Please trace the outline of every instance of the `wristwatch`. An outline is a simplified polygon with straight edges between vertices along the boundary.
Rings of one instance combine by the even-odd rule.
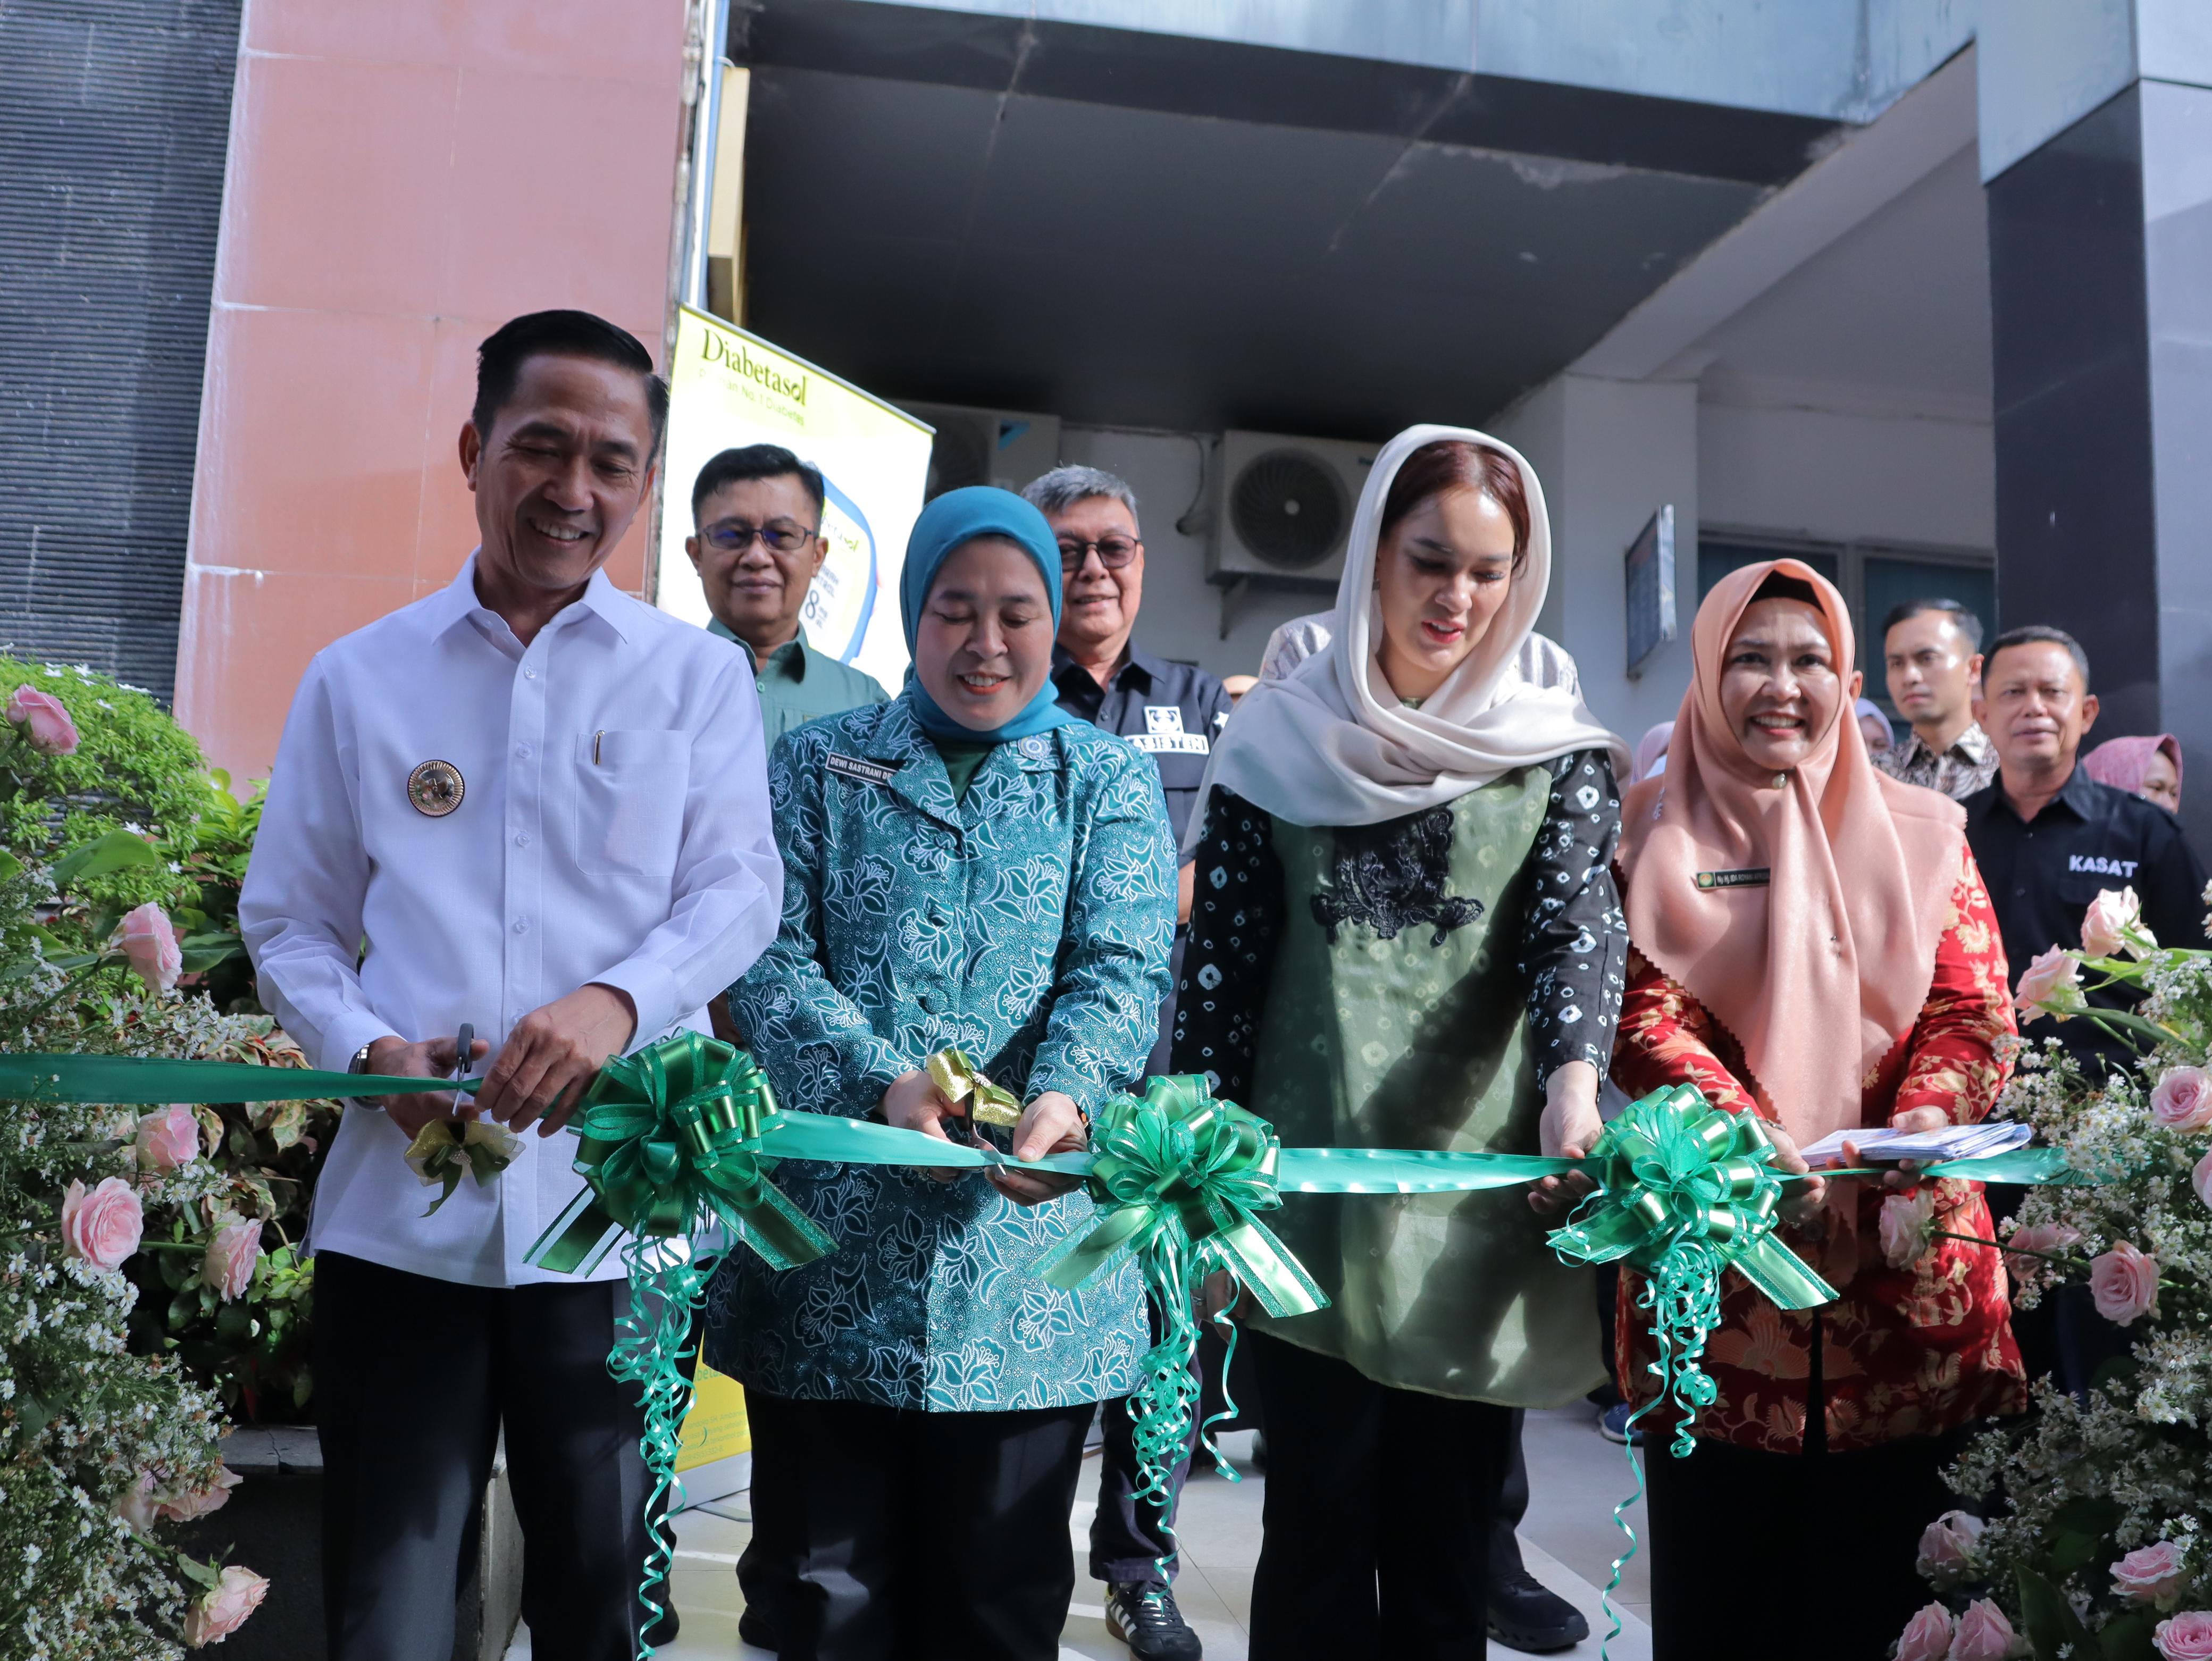
[[[369,1056],[374,1041],[361,1046],[351,1056],[347,1070],[351,1074],[360,1075],[367,1072]],[[373,1108],[374,1104],[368,1098],[349,1097],[345,1099],[348,1104]]]

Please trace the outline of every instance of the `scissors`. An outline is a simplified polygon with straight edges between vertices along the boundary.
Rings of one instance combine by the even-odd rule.
[[[471,1024],[462,1023],[456,1039],[457,1067],[454,1077],[457,1081],[467,1077],[474,1039],[473,1027]],[[464,1112],[462,1093],[457,1089],[453,1097],[453,1109],[456,1119],[462,1118]]]

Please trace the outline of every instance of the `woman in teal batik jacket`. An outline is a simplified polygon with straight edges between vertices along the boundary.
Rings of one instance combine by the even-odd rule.
[[[1023,1159],[1085,1145],[1089,1115],[1112,1092],[1137,1084],[1164,993],[1175,909],[1175,855],[1155,768],[1128,745],[1058,710],[1048,672],[1060,602],[1059,551],[1042,514],[1011,493],[978,487],[939,496],[916,520],[902,581],[902,611],[915,672],[899,698],[798,728],[775,745],[769,773],[787,894],[781,936],[732,992],[733,1011],[787,1109],[878,1119],[936,1135],[968,1134],[921,1069],[930,1053],[956,1045],[1026,1105],[1008,1144]],[[1048,1287],[1032,1271],[1055,1243],[1089,1224],[1091,1203],[1064,1177],[784,1163],[776,1180],[840,1244],[826,1259],[780,1274],[743,1252],[729,1259],[709,1305],[707,1360],[745,1385],[755,1441],[755,1543],[744,1576],[784,1658],[1054,1658],[1074,1581],[1067,1521],[1093,1404],[1131,1391],[1146,1336],[1135,1271],[1127,1267],[1073,1294]]]

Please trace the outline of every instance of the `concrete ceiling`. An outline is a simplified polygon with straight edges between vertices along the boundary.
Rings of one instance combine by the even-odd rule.
[[[1817,402],[1987,421],[1991,400],[1991,333],[1986,209],[1974,149],[1970,144],[1889,204],[1792,271],[1699,342],[1697,350],[1714,356],[1704,375],[1705,394],[1711,402]]]
[[[754,68],[747,144],[748,320],[763,336],[887,396],[1045,411],[1081,422],[1213,430],[1228,425],[1369,438],[1416,420],[1480,420],[1554,373],[1806,163],[1836,130],[1828,124],[1297,53],[833,0],[764,0],[732,48]]]

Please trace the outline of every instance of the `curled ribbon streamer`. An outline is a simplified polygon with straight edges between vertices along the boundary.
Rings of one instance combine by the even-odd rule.
[[[1021,1105],[1011,1092],[984,1077],[964,1051],[952,1048],[934,1052],[925,1060],[925,1069],[933,1086],[946,1100],[956,1104],[968,1101],[970,1123],[1012,1129],[1019,1125]]]
[[[1699,1365],[1709,1335],[1720,1317],[1719,1278],[1732,1267],[1781,1308],[1802,1311],[1835,1300],[1835,1292],[1772,1235],[1786,1174],[1774,1168],[1775,1147],[1757,1115],[1716,1110],[1692,1085],[1680,1085],[1637,1100],[1605,1128],[1585,1165],[1599,1186],[1547,1239],[1563,1261],[1591,1264],[1625,1262],[1647,1275],[1638,1306],[1650,1311],[1660,1357],[1650,1368],[1661,1382],[1659,1396],[1632,1416],[1631,1426],[1666,1400],[1680,1409],[1672,1454],[1682,1458],[1694,1452],[1693,1421],[1717,1397],[1717,1387]],[[1601,1596],[1611,1625],[1601,1648],[1601,1658],[1622,1628],[1610,1599],[1638,1543],[1624,1516],[1634,1495],[1613,1512],[1628,1543]],[[1639,1494],[1644,1479],[1632,1447],[1629,1456]]]
[[[1249,1288],[1270,1313],[1283,1317],[1320,1310],[1328,1302],[1293,1255],[1254,1214],[1279,1206],[1279,1142],[1268,1123],[1232,1103],[1213,1099],[1202,1077],[1153,1077],[1141,1096],[1117,1095],[1103,1106],[1094,1123],[1089,1190],[1101,1214],[1087,1234],[1069,1237],[1039,1268],[1048,1283],[1073,1291],[1129,1253],[1135,1257],[1158,1317],[1159,1338],[1140,1360],[1143,1380],[1130,1400],[1132,1437],[1140,1481],[1135,1498],[1166,1511],[1170,1474],[1187,1442],[1200,1388],[1189,1366],[1198,1335],[1191,1314],[1191,1287],[1210,1272],[1224,1269]]]
[[[666,1608],[655,1593],[665,1590],[672,1563],[671,1546],[659,1524],[684,1507],[684,1487],[674,1469],[693,1390],[678,1366],[720,1254],[701,1256],[691,1252],[686,1241],[633,1236],[622,1247],[631,1294],[629,1308],[617,1315],[617,1336],[607,1366],[613,1378],[639,1386],[645,1424],[641,1444],[651,1480],[645,1508],[649,1544],[638,1591],[643,1612],[637,1640],[636,1661],[647,1661],[653,1652],[642,1634],[659,1623]]]
[[[815,1260],[835,1250],[834,1242],[767,1178],[775,1161],[757,1151],[765,1121],[776,1119],[772,1086],[748,1054],[703,1035],[688,1031],[604,1065],[568,1123],[580,1141],[574,1165],[586,1186],[534,1244],[525,1261],[560,1272],[588,1272],[620,1238],[631,1297],[607,1364],[614,1378],[639,1387],[646,1426],[641,1445],[652,1482],[645,1509],[651,1541],[639,1588],[644,1615],[637,1638],[638,1657],[651,1655],[642,1634],[659,1620],[671,1558],[658,1521],[683,1503],[675,1463],[693,1389],[678,1365],[720,1253],[694,1251],[690,1239],[718,1223],[779,1270]]]
[[[767,1077],[744,1051],[697,1032],[685,1031],[604,1065],[568,1126],[580,1140],[574,1166],[587,1185],[530,1248],[526,1262],[558,1273],[589,1272],[623,1235],[674,1237],[704,1232],[718,1222],[778,1270],[792,1268],[829,1254],[836,1244],[768,1179],[774,1163],[754,1146],[775,1102]]]

